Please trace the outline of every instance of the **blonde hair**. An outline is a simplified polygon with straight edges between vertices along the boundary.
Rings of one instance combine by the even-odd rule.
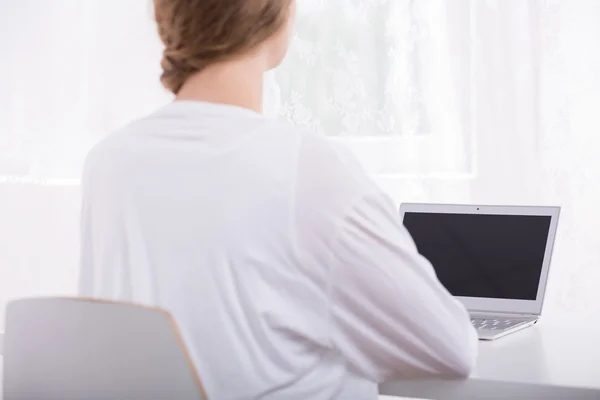
[[[176,94],[191,75],[211,64],[223,61],[255,48],[276,33],[285,25],[292,0],[154,0],[155,16],[159,34],[165,48],[161,65],[163,71],[161,81],[165,88]]]

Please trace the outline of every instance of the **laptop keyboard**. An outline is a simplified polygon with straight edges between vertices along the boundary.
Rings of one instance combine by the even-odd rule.
[[[472,324],[476,330],[486,330],[497,331],[502,332],[513,328],[519,325],[526,323],[528,321],[509,319],[478,318],[476,319],[471,319]]]

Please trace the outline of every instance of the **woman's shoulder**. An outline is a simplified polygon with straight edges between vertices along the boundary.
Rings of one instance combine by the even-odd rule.
[[[298,159],[300,163],[306,163],[310,165],[317,164],[322,167],[324,173],[328,168],[347,170],[356,174],[363,173],[362,168],[360,163],[355,156],[345,145],[343,141],[336,138],[328,136],[319,129],[300,125],[296,125],[284,119],[268,118],[264,118],[262,122],[257,130],[268,136],[270,143],[282,142],[286,142],[291,144],[298,149]]]
[[[343,141],[330,138],[318,133],[307,131],[301,133],[301,144],[298,156],[297,171],[297,186],[298,206],[312,208],[319,207],[321,211],[331,215],[336,215],[358,200],[379,191],[379,188],[354,154],[344,145]]]
[[[371,178],[365,170],[360,160],[349,149],[345,144],[343,140],[326,136],[317,132],[304,131],[301,135],[301,142],[299,158],[299,162],[300,166],[309,170],[313,171],[314,176],[325,181],[329,185],[345,184],[353,184],[361,187],[370,186],[373,182]]]

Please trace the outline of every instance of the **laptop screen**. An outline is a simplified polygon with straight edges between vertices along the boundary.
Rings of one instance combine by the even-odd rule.
[[[421,254],[431,262],[441,283],[455,296],[502,299],[529,300],[536,300],[538,289],[551,222],[551,216],[490,215],[476,214],[451,214],[407,212],[404,216],[404,224],[412,236]]]

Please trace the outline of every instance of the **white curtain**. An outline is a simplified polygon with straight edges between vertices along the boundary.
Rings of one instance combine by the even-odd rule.
[[[415,201],[544,204],[563,206],[545,313],[599,313],[600,297],[596,288],[600,283],[600,241],[594,233],[600,224],[600,163],[596,155],[600,149],[600,38],[600,2],[591,0],[300,0],[297,34],[285,64],[267,77],[267,110],[306,128],[320,131],[350,146],[381,185],[398,201]],[[138,0],[21,0],[0,2],[0,151],[0,332],[5,302],[17,297],[46,294],[74,294],[77,280],[79,195],[78,180],[83,159],[90,146],[116,128],[170,101],[158,82],[161,47],[152,22],[151,2]]]

